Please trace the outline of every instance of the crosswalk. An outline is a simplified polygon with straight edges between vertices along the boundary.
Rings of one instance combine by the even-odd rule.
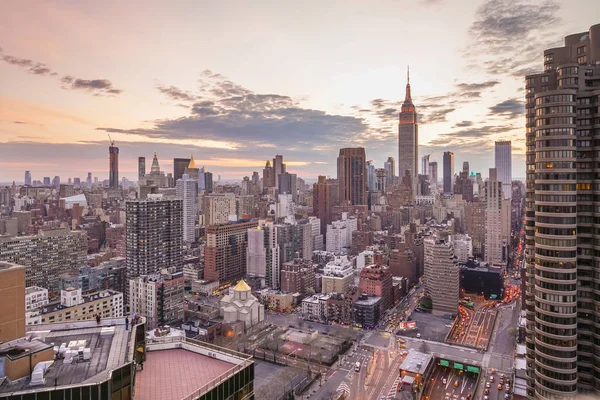
[[[390,399],[394,399],[396,395],[397,391],[397,388],[400,382],[401,378],[399,377],[397,377],[393,383],[386,397],[388,400]]]
[[[350,395],[350,387],[345,383],[347,382],[342,382],[338,387],[336,392],[340,394],[340,397],[343,393],[343,395],[348,396]]]

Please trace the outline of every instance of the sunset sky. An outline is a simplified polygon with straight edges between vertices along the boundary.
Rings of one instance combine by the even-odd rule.
[[[224,179],[240,179],[254,170],[261,171],[266,160],[282,153],[289,170],[311,180],[321,173],[335,177],[338,148],[362,146],[378,168],[389,155],[398,158],[397,117],[406,82],[406,67],[410,64],[413,99],[421,120],[419,128],[420,156],[428,153],[441,164],[442,151],[454,151],[457,171],[466,159],[475,171],[486,173],[493,164],[493,140],[513,140],[513,176],[524,177],[524,73],[541,69],[543,49],[560,45],[565,35],[586,30],[600,21],[600,0],[561,1],[390,0],[300,1],[51,1],[0,1],[0,182],[23,181],[24,171],[30,169],[35,180],[58,174],[63,179],[86,176],[90,171],[101,180],[108,178],[108,132],[120,149],[120,175],[133,180],[137,177],[137,156],[147,156],[147,166],[156,150],[163,171],[172,172],[172,158],[194,155],[196,162]]]

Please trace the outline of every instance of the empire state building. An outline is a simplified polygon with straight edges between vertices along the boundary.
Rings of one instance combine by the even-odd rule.
[[[410,175],[414,183],[418,174],[418,133],[417,114],[411,98],[410,81],[409,71],[407,71],[407,80],[405,100],[401,107],[401,111],[399,115],[399,154],[398,158],[399,172],[399,180],[405,176],[406,171],[410,171]]]

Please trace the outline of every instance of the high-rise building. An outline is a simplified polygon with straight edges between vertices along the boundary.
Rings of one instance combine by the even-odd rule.
[[[375,167],[372,160],[368,160],[366,163],[367,185],[367,191],[371,191],[375,190]]]
[[[498,180],[502,182],[502,186],[504,199],[510,199],[512,195],[512,159],[511,140],[505,141],[495,141],[495,167],[497,171]]]
[[[319,176],[317,183],[313,184],[313,214],[320,219],[320,233],[325,236],[327,230],[327,226],[332,220],[332,212],[333,208],[332,197],[332,185],[328,183],[325,176]]]
[[[25,317],[25,298],[26,266],[0,261],[0,298],[2,302],[0,309],[0,343],[7,343],[25,336],[25,328],[26,324]]]
[[[274,187],[279,188],[279,175],[285,172],[286,172],[286,166],[283,162],[283,156],[281,155],[276,155],[273,159],[273,173]]]
[[[109,189],[119,189],[119,175],[118,166],[119,148],[115,146],[113,141],[111,139],[111,144],[109,147]]]
[[[167,198],[160,194],[149,194],[147,199],[126,201],[126,250],[127,276],[130,278],[159,273],[163,269],[179,272],[183,270],[183,200],[175,198]]]
[[[173,178],[175,182],[179,179],[181,179],[186,169],[190,163],[191,158],[174,158],[173,161]]]
[[[52,293],[57,294],[59,290],[59,276],[64,273],[75,271],[86,263],[88,245],[86,231],[70,231],[66,229],[56,229],[47,231],[41,231],[38,235],[26,236],[0,236],[0,260],[19,264],[26,267],[26,285],[46,288]]]
[[[190,178],[188,174],[183,174],[182,178],[178,179],[176,183],[176,195],[183,200],[183,240],[188,243],[192,243],[195,242],[195,232],[196,218],[198,211],[198,195],[197,180]]]
[[[160,273],[132,278],[129,281],[129,312],[138,314],[146,318],[147,329],[155,329],[161,326],[174,324],[178,322],[182,322],[184,318],[184,279],[183,272],[162,274],[164,273]]]
[[[345,294],[354,283],[354,268],[352,263],[347,256],[335,256],[334,260],[328,262],[324,268],[322,279],[322,288],[321,292],[326,294],[335,293]]]
[[[462,171],[468,178],[470,170],[469,163],[468,161],[463,161],[463,167]]]
[[[297,190],[296,185],[297,174],[291,174],[287,172],[283,173],[278,175],[278,193],[281,194],[288,193],[286,194],[291,194],[295,200]]]
[[[263,188],[265,189],[270,187],[274,187],[275,185],[274,171],[270,161],[268,160],[267,159],[265,167],[263,170]]]
[[[372,296],[381,297],[381,310],[384,311],[390,308],[393,304],[392,280],[392,275],[388,266],[385,266],[373,264],[364,268],[360,272],[360,276],[359,287],[363,293]]]
[[[246,256],[247,272],[247,276],[262,278],[263,284],[273,289],[279,289],[279,267],[280,263],[279,258],[280,254],[278,248],[277,231],[274,227],[272,222],[261,220],[258,227],[248,229],[248,244]]]
[[[285,293],[299,293],[303,295],[311,288],[314,290],[316,289],[316,280],[315,269],[311,261],[300,258],[294,258],[294,259],[283,263],[281,270],[281,291]]]
[[[501,227],[502,205],[502,183],[497,178],[497,171],[494,167],[489,169],[489,178],[486,182],[485,190],[486,208],[486,218],[485,261],[491,264],[502,262],[502,242]]]
[[[31,172],[29,171],[25,171],[25,173],[24,184],[27,185],[31,186],[32,182]]]
[[[205,225],[222,224],[229,222],[231,218],[237,218],[236,197],[234,193],[220,193],[218,194],[212,194],[204,196],[204,202],[203,211],[205,215]]]
[[[438,315],[443,314],[455,315],[457,313],[459,301],[459,270],[451,241],[446,237],[434,235],[424,240],[424,269],[425,295],[432,299],[433,307],[433,313]]]
[[[50,186],[51,182],[50,177],[44,177],[43,180],[43,185],[46,186]]]
[[[54,188],[59,189],[61,180],[60,181],[60,176],[55,176],[52,181],[52,185]]]
[[[88,172],[86,182],[88,188],[91,188],[92,186],[92,172]]]
[[[429,181],[437,186],[438,184],[438,165],[437,161],[435,161],[429,163]]]
[[[398,176],[400,180],[406,175],[406,171],[410,171],[410,175],[415,182],[418,172],[418,122],[416,110],[411,97],[410,80],[409,73],[407,70],[407,80],[405,98],[403,105],[402,103],[401,111],[399,115],[399,154],[398,158],[399,174]]]
[[[212,193],[213,191],[213,174],[210,172],[205,170],[204,175],[204,189],[206,192],[207,193]]]
[[[451,152],[444,152],[443,157],[443,190],[445,194],[453,194],[454,178],[454,154]]]
[[[566,36],[564,46],[544,50],[544,72],[527,75],[525,83],[526,129],[526,243],[525,254],[527,395],[529,399],[578,399],[578,391],[592,393],[590,397],[599,397],[600,377],[593,366],[600,364],[600,346],[597,326],[600,314],[595,301],[598,273],[598,262],[595,258],[595,244],[600,238],[594,212],[600,204],[596,199],[595,167],[600,159],[594,149],[594,138],[598,133],[600,80],[600,24],[596,24],[587,31]]]
[[[465,205],[465,230],[468,232],[472,239],[473,251],[474,256],[481,258],[483,258],[486,233],[485,228],[485,214],[486,204],[484,196],[479,197],[475,197],[472,202]]]
[[[376,190],[385,193],[385,191],[389,182],[388,178],[389,176],[389,172],[387,169],[383,168],[379,168],[375,170],[376,182]]]
[[[396,166],[395,159],[392,157],[388,157],[387,161],[385,162],[384,163],[384,169],[388,171],[387,178],[387,183],[390,184],[395,184],[396,182]]]
[[[422,163],[421,170],[421,174],[424,175],[428,176],[429,179],[431,179],[430,172],[430,167],[429,169],[430,161],[430,154],[426,154],[428,155],[424,155],[421,159]]]
[[[364,148],[344,148],[340,150],[337,162],[337,173],[339,185],[339,197],[341,203],[348,203],[352,205],[367,205],[366,188],[366,156]]]
[[[244,222],[211,225],[206,228],[206,246],[204,251],[205,259],[204,279],[210,281],[228,281],[240,279],[247,273],[247,247],[248,229],[254,228],[259,224],[255,221]]]
[[[138,180],[145,177],[146,173],[146,170],[145,157],[138,157]]]

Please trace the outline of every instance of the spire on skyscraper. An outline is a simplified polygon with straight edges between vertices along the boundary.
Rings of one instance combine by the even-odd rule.
[[[407,66],[407,81],[406,88],[405,103],[410,103],[412,104],[411,92],[410,87],[410,73],[409,66]]]
[[[191,155],[190,161],[188,166],[187,168],[189,169],[196,168],[196,167],[193,155]]]
[[[160,173],[160,169],[157,157],[157,153],[155,152],[154,151],[153,163],[152,161],[151,169],[151,173]]]

